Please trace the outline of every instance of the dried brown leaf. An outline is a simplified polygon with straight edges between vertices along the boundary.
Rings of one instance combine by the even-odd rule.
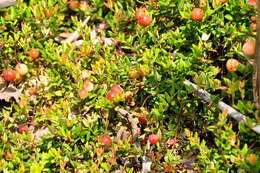
[[[114,170],[116,171],[112,172],[113,173],[127,173],[123,170]]]
[[[140,133],[140,128],[138,126],[139,121],[138,118],[134,118],[132,114],[126,110],[121,108],[116,107],[118,108],[114,109],[120,114],[127,117],[127,118],[131,125],[132,131],[133,140],[135,141],[139,138],[141,131]]]
[[[63,33],[59,33],[59,37],[66,38],[70,37],[72,34],[73,33],[67,32],[61,32]]]
[[[115,141],[117,144],[120,140],[123,141],[127,140],[130,135],[130,133],[126,130],[127,129],[122,126],[120,126],[119,131],[118,129],[117,135],[115,139]]]
[[[2,88],[0,88],[0,99],[2,99],[8,102],[9,102],[10,99],[13,98],[17,101],[15,102],[19,102],[19,100],[21,97],[21,91],[14,86],[12,85],[8,85],[3,91]],[[6,86],[2,86],[2,84],[0,87],[5,87]]]
[[[184,168],[189,169],[193,169],[195,164],[196,158],[197,160],[196,153],[191,151],[192,152],[189,152],[186,156],[185,155],[181,161],[182,165],[183,163]]]
[[[43,127],[39,129],[38,129],[35,131],[33,127],[30,131],[30,133],[31,135],[35,142],[35,143],[39,143],[43,137],[44,136],[49,135],[51,133],[47,127]]]

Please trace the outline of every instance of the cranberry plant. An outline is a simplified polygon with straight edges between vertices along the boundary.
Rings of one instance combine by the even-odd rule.
[[[220,111],[216,104],[220,99],[245,115],[249,126],[254,123],[259,124],[259,113],[254,106],[252,85],[253,59],[256,32],[252,25],[256,16],[256,6],[247,0],[203,0],[197,1],[175,0],[149,0],[145,1],[125,0],[112,1],[90,0],[19,0],[18,4],[1,10],[0,25],[0,141],[0,172],[111,172],[115,171],[136,172],[142,171],[145,157],[151,162],[151,172],[184,172],[190,170],[198,172],[260,172],[259,135],[243,124],[231,119],[226,111]],[[183,82],[186,78],[212,94],[214,102],[210,105],[191,92]],[[21,77],[15,81],[16,75],[6,76],[6,69],[12,69]],[[13,90],[18,98],[20,100],[13,99]]]

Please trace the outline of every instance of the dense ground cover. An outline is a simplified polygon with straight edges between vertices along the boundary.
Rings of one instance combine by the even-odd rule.
[[[183,80],[188,79],[214,95],[214,101],[222,100],[248,117],[248,122],[259,122],[260,118],[254,106],[252,82],[254,45],[256,8],[254,1],[238,0],[202,0],[198,1],[176,0],[155,0],[145,1],[123,0],[114,1],[90,0],[75,1],[61,0],[20,0],[19,4],[0,10],[0,71],[2,75],[0,79],[0,158],[0,170],[6,172],[108,172],[116,171],[135,172],[141,171],[144,156],[152,162],[151,172],[260,172],[259,135],[242,124],[231,119],[226,111],[220,111],[214,103],[209,105],[191,92],[190,88],[184,85]],[[79,41],[69,43],[61,42],[61,38],[67,38],[78,29],[80,36]],[[86,26],[81,24],[88,19]]]

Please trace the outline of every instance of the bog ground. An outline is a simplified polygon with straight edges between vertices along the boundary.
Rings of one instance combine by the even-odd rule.
[[[78,172],[123,172],[224,172],[254,173],[260,171],[260,138],[258,133],[250,129],[260,122],[259,112],[255,106],[253,95],[253,68],[256,49],[256,0],[149,0],[145,1],[127,0],[18,0],[17,4],[0,10],[0,172],[14,172]],[[232,119],[227,110],[220,110],[217,105],[218,101],[223,101],[245,116],[247,124]],[[184,84],[187,79],[211,94],[212,103],[208,103],[196,94],[190,86]]]

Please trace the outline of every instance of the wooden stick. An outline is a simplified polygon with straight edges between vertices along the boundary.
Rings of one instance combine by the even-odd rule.
[[[218,104],[217,103],[219,109],[223,111],[227,110],[229,115],[233,118],[238,121],[246,124],[247,126],[248,124],[246,118],[246,116],[242,114],[230,106],[225,103],[221,101],[219,101]],[[206,91],[200,88],[200,87],[193,83],[188,80],[185,80],[184,83],[185,85],[190,86],[194,89],[196,90],[196,94],[200,97],[204,99],[207,103],[213,103],[212,98],[211,100],[211,95]],[[254,124],[249,128],[251,129],[257,133],[260,134],[260,125],[256,125],[256,123],[252,123]]]
[[[63,40],[60,40],[59,37],[56,41],[63,43],[69,43],[69,44],[73,42],[74,41],[75,41],[80,37],[79,32],[80,28],[76,28],[78,29],[72,33],[67,39]],[[90,16],[89,16],[82,22],[81,27],[84,28],[90,19]],[[59,55],[61,53],[63,49],[62,48],[57,51]],[[79,44],[78,42],[77,44]]]
[[[66,40],[65,40],[61,42],[72,43],[74,41],[75,41],[79,38],[80,34],[79,36],[79,29],[81,28],[79,28],[69,36]],[[88,22],[90,18],[90,16],[89,16],[83,21],[82,26],[84,28]]]
[[[0,9],[3,8],[14,5],[18,2],[15,0],[0,0]]]

